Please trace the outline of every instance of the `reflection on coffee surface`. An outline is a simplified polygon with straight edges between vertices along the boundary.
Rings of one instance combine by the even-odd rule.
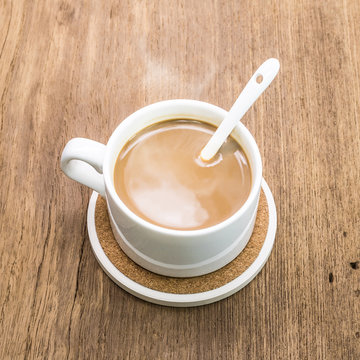
[[[251,189],[251,172],[248,160],[240,145],[230,136],[223,145],[214,159],[207,163],[200,161],[199,154],[216,129],[211,125],[191,120],[171,120],[153,125],[141,131],[126,144],[119,154],[114,169],[114,183],[116,191],[120,198],[129,209],[140,217],[151,223],[167,228],[182,230],[193,230],[205,228],[222,222],[238,211],[247,199]]]

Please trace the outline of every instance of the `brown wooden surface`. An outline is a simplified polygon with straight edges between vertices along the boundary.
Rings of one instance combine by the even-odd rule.
[[[0,5],[0,162],[1,176],[0,199],[0,359],[40,358],[149,359],[355,359],[360,357],[360,288],[359,249],[360,227],[360,2],[355,0],[334,1],[252,1],[113,1],[1,0]],[[263,157],[264,175],[274,194],[278,212],[278,230],[274,249],[266,266],[254,281],[234,296],[209,306],[187,309],[166,308],[141,301],[120,289],[103,273],[91,251],[86,228],[86,213],[90,190],[66,178],[59,169],[59,157],[65,143],[72,137],[81,136],[105,142],[118,123],[140,107],[163,99],[188,98],[203,100],[228,109],[256,68],[268,57],[278,57],[281,63],[279,76],[243,120],[257,140]]]

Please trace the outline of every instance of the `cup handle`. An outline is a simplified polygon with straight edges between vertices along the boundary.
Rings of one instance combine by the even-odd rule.
[[[61,169],[68,177],[80,183],[89,187],[99,193],[100,195],[105,196],[105,187],[103,175],[103,163],[106,147],[105,145],[95,141],[83,138],[72,138],[66,145],[62,153],[61,160]]]

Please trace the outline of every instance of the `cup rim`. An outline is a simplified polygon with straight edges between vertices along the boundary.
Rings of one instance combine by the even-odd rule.
[[[241,133],[246,136],[251,146],[255,160],[254,163],[257,167],[257,177],[253,179],[253,183],[248,197],[244,204],[235,213],[225,220],[216,224],[202,229],[184,230],[172,229],[153,224],[137,215],[129,209],[117,194],[111,178],[112,171],[110,164],[110,160],[111,148],[121,132],[122,128],[132,121],[135,117],[144,116],[149,112],[155,108],[159,109],[163,107],[185,105],[198,107],[199,109],[204,108],[225,117],[227,111],[215,105],[201,101],[186,99],[175,99],[160,101],[141,108],[124,119],[115,129],[107,142],[103,167],[103,174],[106,192],[106,197],[111,197],[111,200],[133,221],[139,225],[149,230],[154,231],[169,236],[181,236],[185,237],[202,236],[216,232],[227,227],[243,215],[251,206],[256,198],[261,185],[262,175],[262,163],[260,153],[257,145],[252,135],[242,122],[237,125],[241,129]],[[252,174],[254,178],[254,170]]]

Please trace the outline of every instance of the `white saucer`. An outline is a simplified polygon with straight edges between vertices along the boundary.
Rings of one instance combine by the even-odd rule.
[[[225,298],[233,294],[248,284],[260,271],[265,264],[271,252],[274,242],[277,224],[277,219],[275,203],[270,189],[264,179],[262,179],[262,188],[266,197],[269,213],[269,222],[268,229],[264,243],[257,258],[241,275],[228,283],[218,288],[208,291],[191,294],[176,294],[163,292],[151,289],[137,283],[126,276],[113,265],[103,250],[97,236],[95,224],[95,210],[98,194],[94,191],[89,202],[87,220],[87,224],[90,241],[93,251],[100,265],[108,276],[118,285],[125,290],[137,297],[150,302],[162,305],[178,307],[188,307],[208,304]]]

